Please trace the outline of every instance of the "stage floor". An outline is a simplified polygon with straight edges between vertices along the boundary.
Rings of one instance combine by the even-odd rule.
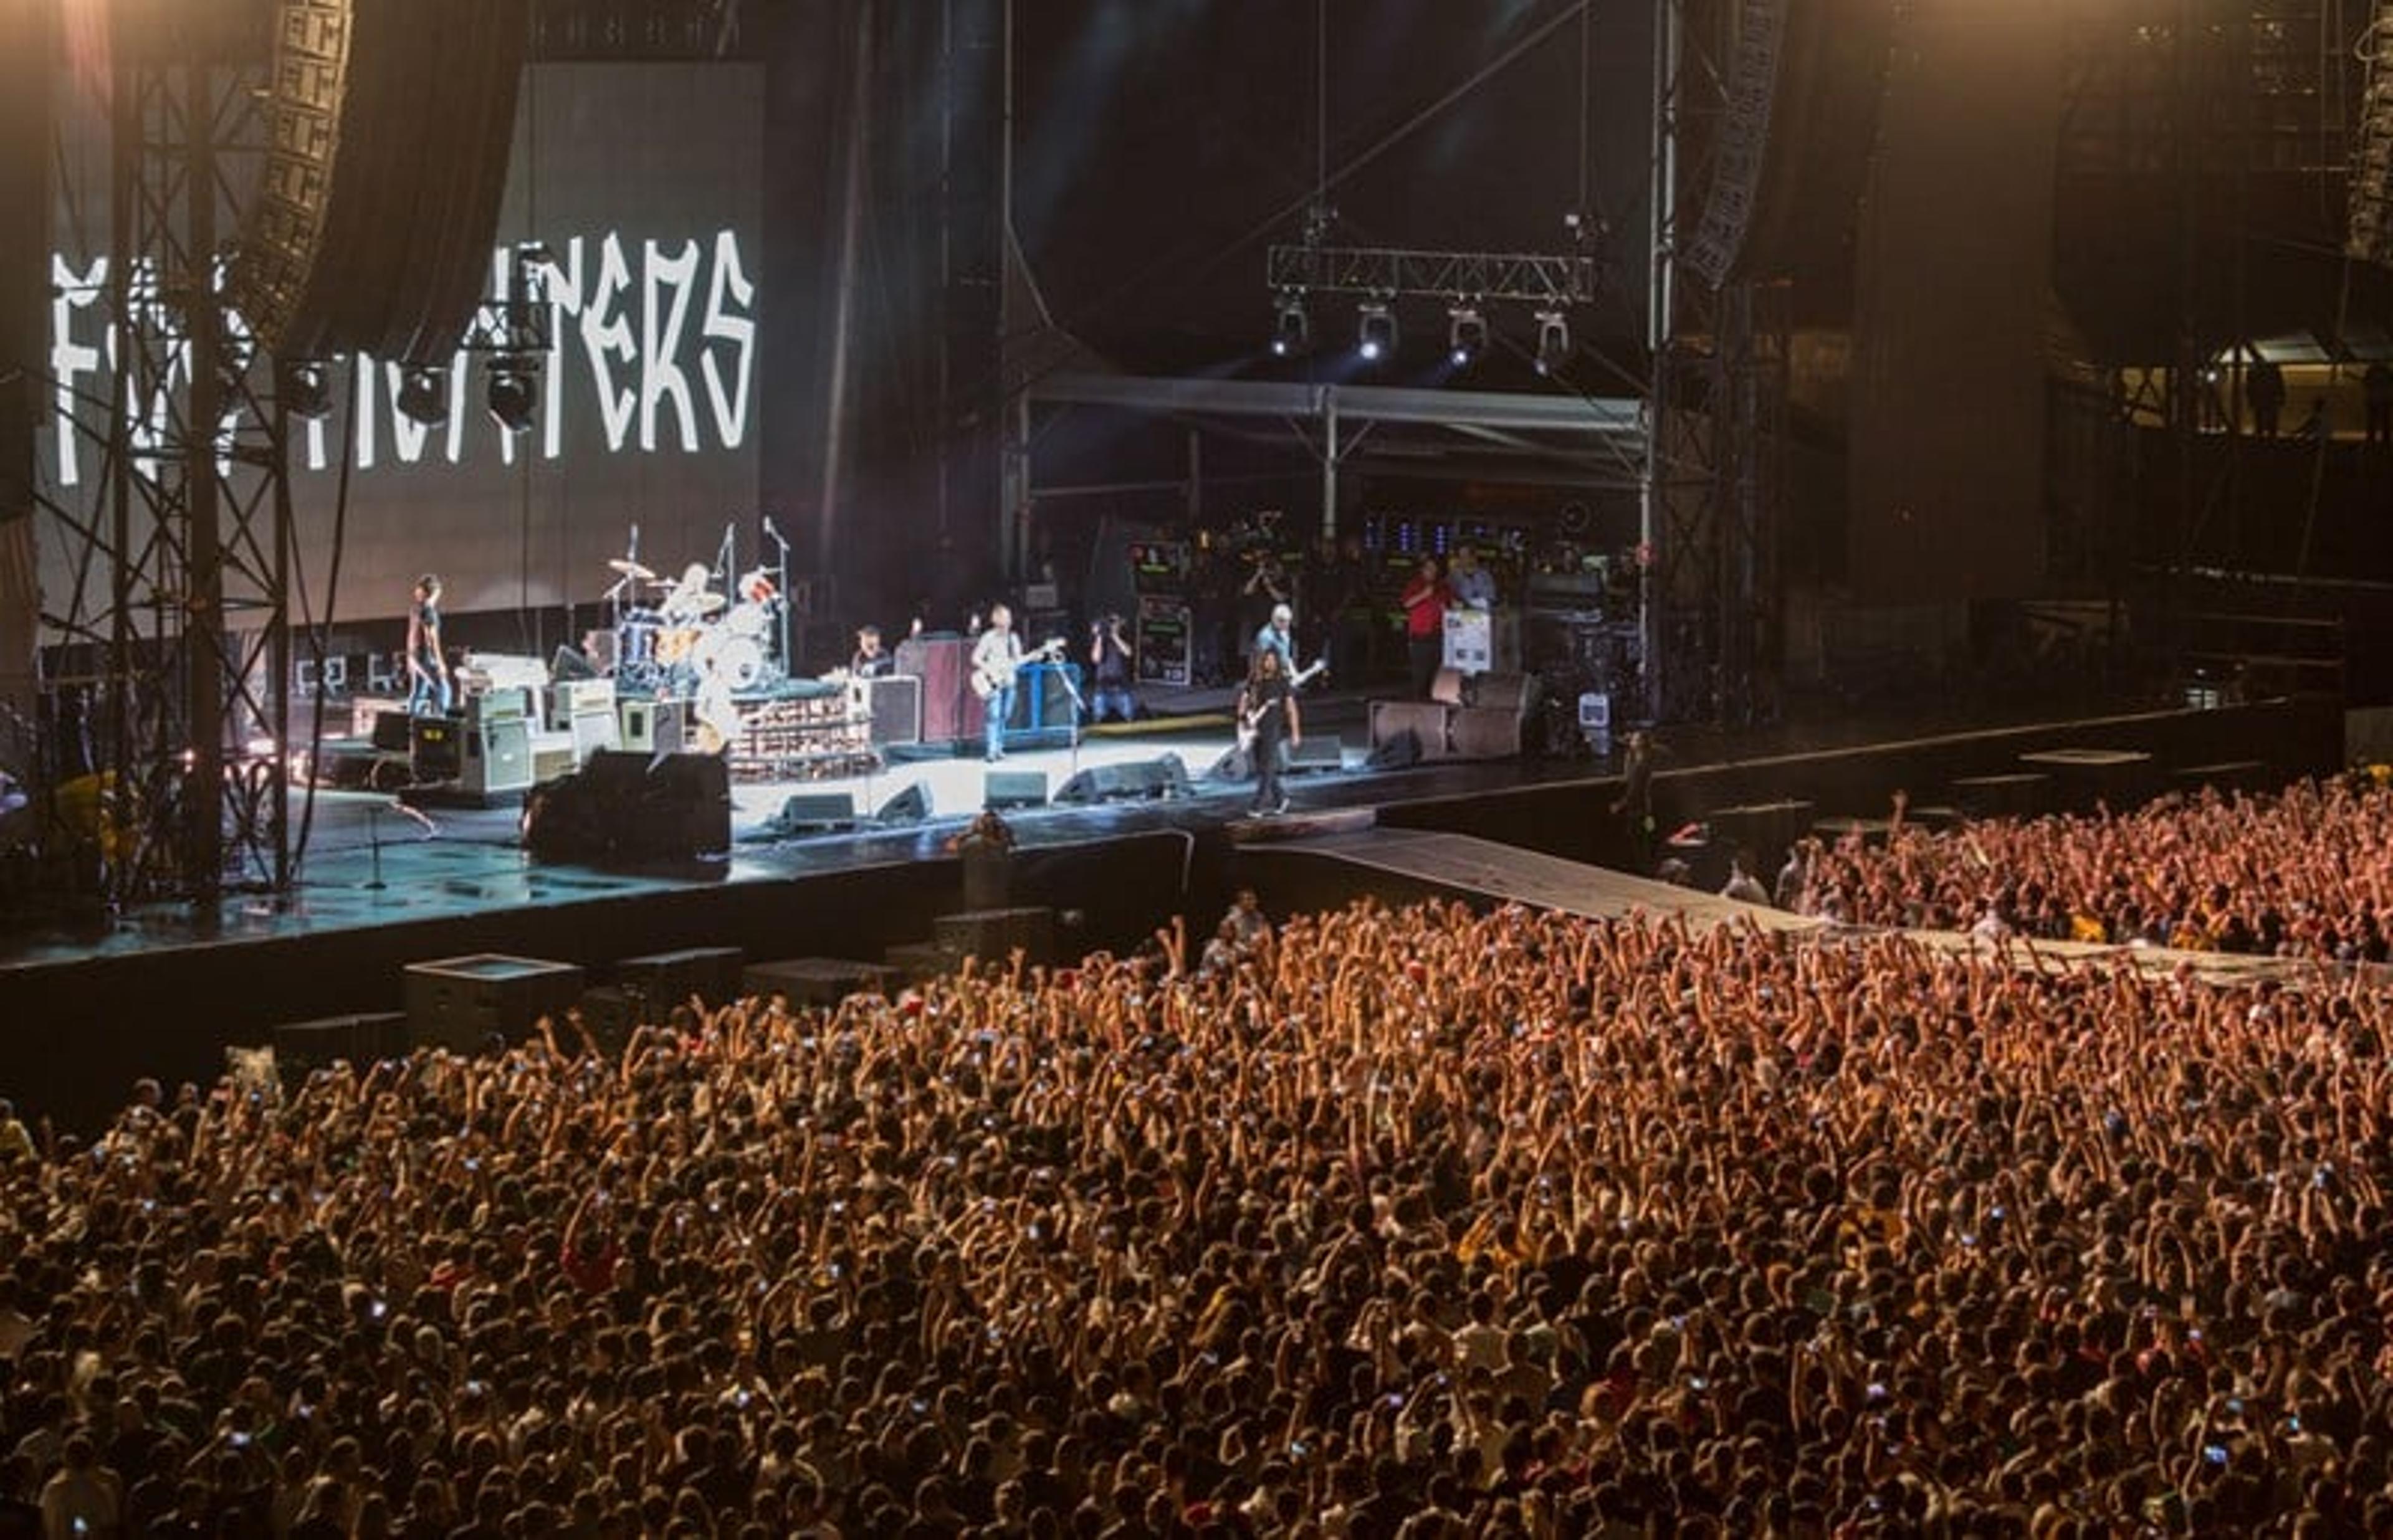
[[[1228,726],[1203,724],[1148,731],[1108,730],[1072,748],[1013,750],[996,766],[975,755],[895,763],[868,776],[733,784],[733,849],[729,860],[638,872],[531,860],[520,847],[520,807],[411,809],[390,792],[319,790],[297,881],[286,895],[230,895],[213,907],[168,904],[142,907],[89,928],[58,925],[0,937],[0,970],[467,916],[498,908],[565,905],[934,859],[982,807],[987,771],[1040,773],[1051,797],[1079,770],[1179,756],[1190,776],[1188,797],[1009,810],[1005,816],[1025,849],[1073,844],[1163,829],[1215,829],[1246,816],[1253,783],[1207,777],[1234,741]],[[1370,770],[1358,731],[1346,732],[1340,771],[1309,770],[1285,781],[1296,808],[1364,807],[1396,798],[1450,796],[1468,790],[1605,777],[1611,765],[1592,759],[1545,763],[1448,763],[1397,770]],[[864,818],[852,829],[787,836],[772,829],[788,798],[798,794],[848,796]],[[880,828],[869,815],[912,789],[921,790],[930,813],[925,821]],[[294,794],[293,826],[298,828],[306,797]]]
[[[871,775],[796,782],[735,783],[731,859],[659,871],[626,871],[531,860],[519,846],[519,808],[411,810],[387,792],[318,790],[299,877],[289,893],[146,907],[83,926],[64,924],[0,935],[0,973],[179,949],[475,916],[501,909],[566,906],[933,861],[983,804],[987,765],[976,755],[893,763]],[[1878,813],[1888,785],[1923,786],[1922,767],[1938,763],[2003,763],[2021,747],[2086,737],[2137,742],[2156,732],[2244,732],[2223,713],[2147,711],[2071,721],[1910,724],[1836,720],[1736,732],[1684,727],[1662,734],[1658,782],[1674,820],[1764,794],[1815,795],[1803,783],[1838,782],[1840,801],[1820,801],[1819,815]],[[1368,809],[1376,821],[1485,835],[1523,853],[1603,860],[1604,805],[1618,771],[1617,756],[1435,763],[1394,770],[1369,767],[1363,698],[1329,694],[1306,706],[1316,738],[1340,736],[1342,768],[1293,774],[1286,780],[1295,814]],[[1208,776],[1234,740],[1227,720],[1212,716],[1089,733],[1079,747],[1011,751],[1001,769],[1042,773],[1051,797],[1077,770],[1178,755],[1191,778],[1189,797],[1016,810],[1006,815],[1024,850],[1071,846],[1167,830],[1197,834],[1245,821],[1252,783]],[[866,819],[856,829],[786,837],[769,827],[792,794],[847,795]],[[881,829],[868,816],[909,790],[920,788],[931,813],[925,822]]]

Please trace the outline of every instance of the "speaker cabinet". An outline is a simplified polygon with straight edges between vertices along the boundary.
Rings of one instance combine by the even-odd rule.
[[[464,758],[459,778],[467,790],[484,794],[523,791],[534,784],[530,723],[518,719],[480,722],[464,736]]]
[[[412,777],[419,786],[455,780],[462,770],[461,725],[454,718],[420,716],[410,719]]]
[[[898,970],[886,964],[825,958],[805,958],[754,963],[744,970],[742,993],[758,998],[786,998],[793,1007],[832,1007],[852,994],[890,994],[898,979]]]
[[[957,959],[974,956],[988,963],[1003,963],[1018,946],[1030,963],[1040,964],[1051,961],[1053,949],[1053,911],[1047,907],[1017,907],[968,911],[936,918],[933,923],[935,943],[941,950]]]
[[[527,800],[523,829],[524,845],[536,859],[598,865],[684,863],[725,854],[731,844],[731,802],[727,764],[718,756],[683,753],[656,757],[632,752],[601,752],[572,776],[535,788]]]
[[[923,680],[907,674],[890,674],[866,681],[866,697],[870,718],[870,743],[875,747],[915,744],[922,740]]]
[[[512,1042],[530,1031],[543,1014],[562,1020],[566,1011],[579,1003],[585,988],[582,969],[568,963],[483,953],[413,964],[405,969],[407,1013],[412,1038],[416,1046],[438,1046],[466,1053],[480,1051],[493,1035]]]
[[[684,702],[638,698],[619,701],[620,742],[622,751],[656,754],[680,752],[686,746],[686,706]]]

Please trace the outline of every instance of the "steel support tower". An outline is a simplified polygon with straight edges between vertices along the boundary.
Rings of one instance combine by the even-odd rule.
[[[1652,261],[1647,338],[1651,352],[1650,428],[1643,489],[1643,596],[1641,633],[1644,714],[1654,721],[1749,723],[1772,713],[1780,656],[1781,585],[1778,553],[1787,495],[1786,405],[1789,310],[1785,285],[1733,277],[1715,289],[1692,269],[1687,258],[1703,224],[1705,193],[1734,156],[1759,150],[1743,140],[1756,105],[1731,100],[1729,86],[1747,0],[1657,0],[1654,74]]]
[[[76,400],[72,428],[102,459],[98,495],[79,508],[48,499],[42,538],[72,578],[43,619],[52,664],[42,682],[47,719],[83,729],[54,732],[47,770],[67,814],[53,825],[80,844],[79,865],[106,904],[216,899],[229,890],[281,892],[292,882],[289,620],[293,545],[284,433],[244,326],[219,299],[227,252],[263,150],[258,39],[225,7],[195,7],[144,36],[142,50],[118,59],[112,85],[111,222],[104,300],[113,364],[108,398]]]

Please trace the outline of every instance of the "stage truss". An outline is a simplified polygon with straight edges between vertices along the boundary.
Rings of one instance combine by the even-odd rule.
[[[1778,547],[1786,508],[1788,293],[1785,284],[1733,276],[1716,287],[1704,280],[1693,258],[1706,240],[1705,193],[1718,177],[1736,174],[1735,157],[1752,155],[1755,115],[1768,105],[1732,100],[1733,59],[1753,21],[1746,0],[1659,0],[1654,46],[1653,254],[1648,330],[1652,372],[1643,500],[1646,577],[1641,625],[1644,711],[1652,720],[1749,724],[1772,713],[1783,605]],[[1706,269],[1726,269],[1729,256],[1705,249]]]
[[[108,397],[76,396],[67,425],[99,457],[98,493],[82,507],[44,497],[37,529],[51,568],[72,574],[42,615],[45,666],[41,685],[54,839],[72,847],[73,886],[106,905],[216,898],[229,890],[283,891],[292,881],[290,722],[292,529],[283,424],[262,386],[270,372],[218,295],[230,241],[265,149],[260,75],[204,26],[175,40],[180,56],[121,59],[113,82],[110,250],[102,282],[111,368]]]

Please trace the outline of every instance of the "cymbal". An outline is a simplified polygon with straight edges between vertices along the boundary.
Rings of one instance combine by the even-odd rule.
[[[712,615],[723,609],[726,603],[726,595],[717,593],[708,592],[684,599],[675,607],[687,613],[701,617]]]
[[[654,581],[656,573],[636,561],[623,558],[609,558],[607,564],[611,570],[621,576],[640,581]]]

